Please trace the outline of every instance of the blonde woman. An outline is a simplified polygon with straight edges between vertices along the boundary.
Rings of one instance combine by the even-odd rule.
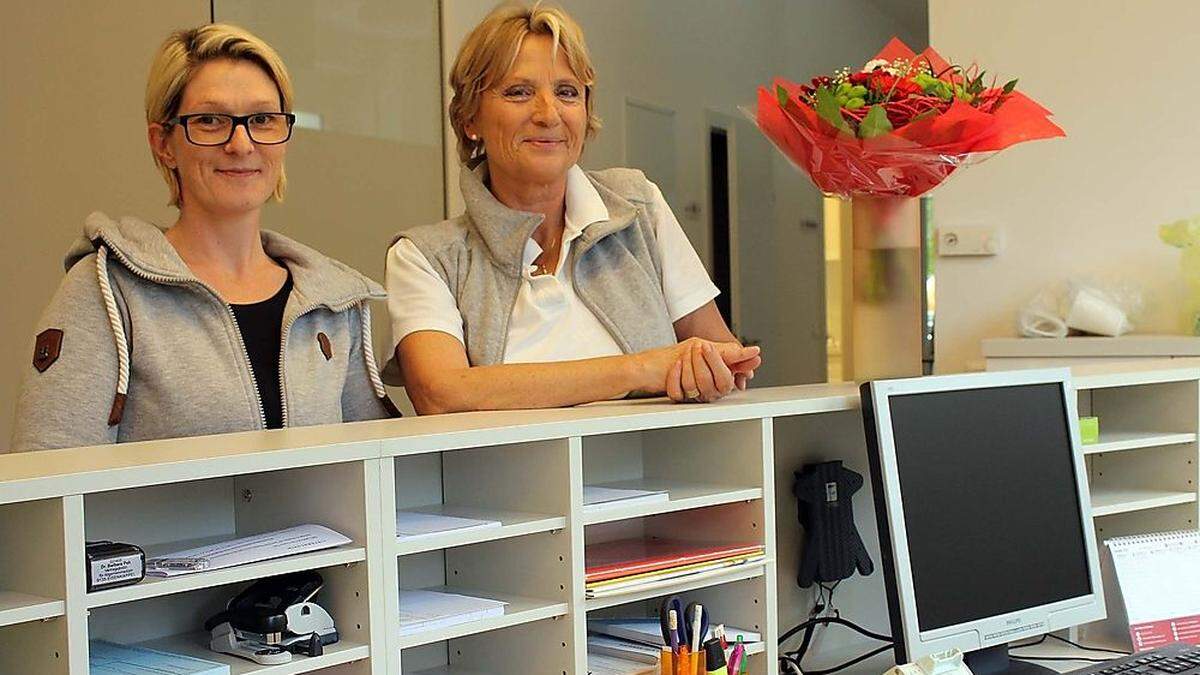
[[[387,275],[395,361],[415,407],[421,414],[467,410],[561,406],[640,393],[667,394],[676,401],[715,401],[745,384],[761,361],[757,348],[740,346],[712,302],[717,292],[658,188],[635,169],[584,172],[577,164],[586,140],[598,130],[593,97],[595,77],[580,27],[563,10],[539,4],[529,7],[511,4],[496,8],[466,37],[451,71],[450,123],[457,135],[466,212],[455,219],[402,232],[388,252]]]
[[[382,298],[382,289],[363,275],[294,241],[259,227],[265,202],[284,197],[284,159],[293,121],[291,80],[277,53],[261,39],[234,25],[213,24],[172,33],[157,52],[150,71],[145,103],[150,148],[180,215],[167,230],[131,217],[112,219],[96,212],[86,219],[83,237],[66,255],[67,274],[39,323],[32,358],[19,400],[13,448],[17,450],[65,447],[380,418],[394,411],[381,384],[370,347],[369,299]]]

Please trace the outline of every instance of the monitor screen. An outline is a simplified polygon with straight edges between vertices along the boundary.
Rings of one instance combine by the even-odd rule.
[[[1061,382],[891,395],[888,400],[919,629],[926,631],[1091,594],[1087,540],[1083,527],[1064,390]]]

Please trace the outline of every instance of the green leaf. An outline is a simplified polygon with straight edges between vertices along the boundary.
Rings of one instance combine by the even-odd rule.
[[[1002,94],[1006,95],[1011,93],[1015,88],[1018,82],[1016,78],[1003,85]]]
[[[842,116],[841,111],[841,107],[838,103],[834,94],[828,87],[819,87],[816,91],[816,111],[821,118],[837,129],[849,133],[854,133],[849,125]]]
[[[777,84],[775,92],[780,107],[785,107],[789,101],[790,97],[786,89],[781,85]]]
[[[868,113],[859,126],[859,136],[864,139],[879,136],[891,132],[893,127],[888,118],[884,109],[881,105],[874,105],[870,109]]]

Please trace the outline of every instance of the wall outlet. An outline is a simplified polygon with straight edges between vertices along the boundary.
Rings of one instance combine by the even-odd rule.
[[[1003,234],[993,228],[978,226],[957,226],[938,229],[937,236],[937,250],[939,256],[988,256],[1000,254],[1004,247]]]

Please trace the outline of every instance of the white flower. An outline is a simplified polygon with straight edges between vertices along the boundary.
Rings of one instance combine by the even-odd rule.
[[[883,68],[886,70],[890,70],[891,62],[884,59],[873,59],[865,64],[861,72],[867,73],[872,72],[878,68]]]

